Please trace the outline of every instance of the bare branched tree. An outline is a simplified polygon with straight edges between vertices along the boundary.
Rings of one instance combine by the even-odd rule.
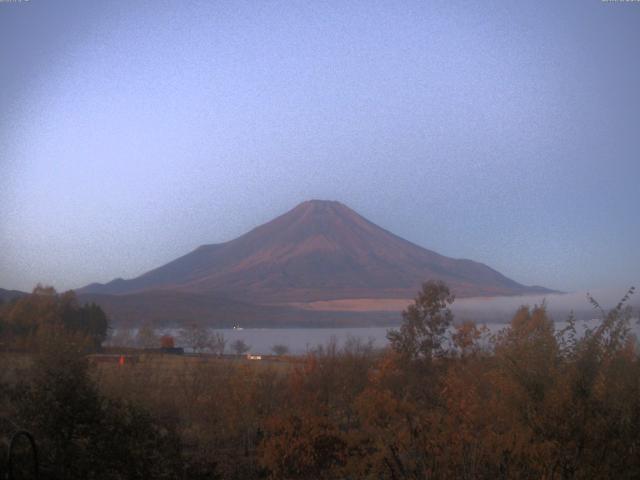
[[[245,343],[243,339],[239,339],[235,341],[231,344],[231,346],[232,350],[239,356],[249,351],[251,347]]]
[[[186,347],[191,349],[195,353],[201,353],[206,350],[211,350],[214,338],[207,328],[196,324],[190,324],[181,329],[179,336],[180,342]]]

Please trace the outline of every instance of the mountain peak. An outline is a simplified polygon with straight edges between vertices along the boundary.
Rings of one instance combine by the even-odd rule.
[[[350,208],[338,201],[314,199],[310,199],[299,204],[290,211],[299,213],[312,212],[316,213],[325,212],[337,213],[340,212],[350,212],[355,213]]]
[[[93,285],[84,290],[99,293],[124,294],[157,289],[174,290],[201,295],[225,294],[233,298],[268,304],[351,298],[412,298],[422,282],[432,279],[444,280],[458,296],[501,295],[529,293],[532,289],[511,280],[485,265],[473,261],[448,258],[409,242],[372,223],[340,202],[314,199],[304,202],[282,215],[227,243],[205,246],[132,280],[121,280],[102,286]]]
[[[296,208],[304,206],[308,207],[309,206],[334,206],[347,207],[339,201],[332,200],[314,199],[309,199],[298,204]]]

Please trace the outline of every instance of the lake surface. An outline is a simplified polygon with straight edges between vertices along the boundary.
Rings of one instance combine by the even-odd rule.
[[[227,341],[227,352],[230,353],[229,345],[237,340],[242,340],[251,347],[250,352],[254,354],[272,354],[272,347],[277,344],[286,345],[290,353],[295,355],[304,354],[320,345],[326,345],[334,339],[337,343],[338,347],[342,347],[349,338],[355,338],[365,342],[372,340],[374,348],[384,348],[388,343],[386,336],[388,330],[399,327],[365,327],[361,328],[300,328],[264,329],[249,328],[245,329],[211,329],[211,331],[221,333]],[[595,319],[588,321],[577,321],[576,325],[578,334],[582,334],[585,328],[593,328],[599,324],[599,320]],[[492,334],[504,328],[506,324],[486,324]],[[631,327],[633,333],[640,337],[640,327],[636,320],[632,320]],[[179,329],[168,329],[161,332],[175,336],[179,346]],[[566,322],[556,322],[556,329],[561,329],[566,326]]]
[[[224,335],[228,346],[236,340],[242,340],[251,347],[251,354],[269,354],[275,344],[287,345],[291,354],[303,354],[321,345],[325,345],[333,339],[341,346],[350,338],[357,338],[364,342],[371,340],[375,348],[384,348],[388,343],[386,337],[387,331],[393,327],[307,328],[249,328],[236,330],[232,329],[211,329]],[[480,324],[485,324],[493,334],[504,327],[520,305],[538,305],[545,304],[552,319],[566,319],[571,311],[575,312],[578,318],[592,318],[594,310],[587,297],[587,292],[572,292],[574,293],[503,297],[464,298],[456,300],[452,307],[457,321],[472,320]],[[591,292],[606,311],[616,305],[626,291],[618,289],[599,289]],[[578,334],[582,333],[586,327],[593,328],[600,320],[576,321]],[[181,347],[179,329],[157,330],[157,334],[169,334],[175,337],[177,345]],[[640,329],[636,319],[630,325],[633,333],[640,338]],[[555,321],[556,329],[562,329],[567,323],[563,321]],[[129,329],[130,338],[135,338],[136,329]],[[640,308],[634,297],[636,315]],[[398,321],[402,317],[398,311]],[[117,334],[119,329],[112,333]]]

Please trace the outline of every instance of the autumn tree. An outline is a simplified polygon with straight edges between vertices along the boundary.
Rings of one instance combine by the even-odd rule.
[[[587,296],[600,318],[599,324],[580,337],[575,334],[575,325],[569,323],[569,338],[576,338],[563,353],[563,362],[565,366],[560,384],[562,388],[547,429],[548,434],[560,447],[553,462],[564,476],[600,478],[634,478],[640,474],[640,457],[636,454],[640,446],[640,363],[637,348],[637,340],[630,330],[630,323],[634,314],[628,302],[636,289],[632,287],[615,307],[608,311],[604,310],[594,298]]]
[[[71,334],[78,334],[86,336],[90,341],[92,349],[98,349],[107,336],[108,326],[108,319],[104,312],[98,305],[91,303],[80,305],[74,292],[69,291],[59,295],[54,288],[37,285],[32,293],[7,304],[3,308],[3,336],[16,345],[29,346],[38,334],[43,335],[50,329],[62,329]]]
[[[455,348],[458,355],[463,358],[477,354],[484,350],[488,349],[490,345],[489,336],[490,338],[490,332],[486,325],[479,326],[475,323],[471,321],[467,321],[455,326],[451,336],[452,343]]]
[[[332,339],[325,345],[318,346],[309,353],[302,364],[298,365],[287,379],[287,391],[277,412],[268,418],[264,426],[266,437],[259,450],[260,463],[270,472],[272,478],[328,478],[359,478],[347,473],[346,467],[351,452],[349,448],[350,436],[358,426],[359,422],[354,401],[364,390],[368,382],[368,375],[374,363],[372,353],[372,343],[350,337],[340,349],[336,339]]]
[[[402,313],[403,322],[399,330],[392,330],[386,335],[393,350],[405,357],[412,360],[420,359],[429,361],[432,357],[444,355],[445,349],[445,335],[454,317],[449,307],[453,302],[455,297],[444,283],[440,281],[429,281],[423,284],[421,291],[415,299],[413,304],[409,305]]]
[[[170,335],[165,334],[160,337],[160,344],[161,348],[166,349],[171,349],[175,348],[175,344],[174,337]]]

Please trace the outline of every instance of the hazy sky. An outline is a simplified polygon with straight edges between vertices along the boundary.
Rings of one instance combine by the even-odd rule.
[[[519,282],[566,290],[626,286],[640,281],[640,3],[614,3],[597,0],[555,1],[281,2],[118,0],[100,2],[32,0],[13,3],[0,2],[0,287],[26,289],[41,281],[63,289],[119,277],[133,277],[204,244],[229,240],[310,198],[339,200],[376,223],[409,240],[446,255],[480,260]]]

